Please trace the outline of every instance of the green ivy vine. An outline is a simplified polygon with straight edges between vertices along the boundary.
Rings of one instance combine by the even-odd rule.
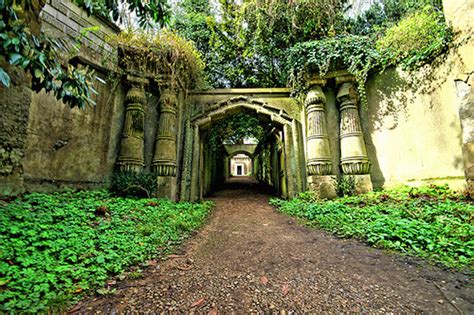
[[[383,71],[386,67],[400,65],[406,70],[413,70],[431,61],[447,48],[453,37],[452,29],[447,25],[441,12],[432,6],[425,6],[424,8],[409,13],[397,23],[382,31],[365,35],[344,34],[313,41],[299,43],[289,49],[287,61],[289,76],[289,84],[297,94],[305,91],[308,76],[315,73],[323,76],[332,71],[345,69],[355,77],[357,82],[362,104],[367,105],[365,89],[365,83],[370,72],[378,69]]]

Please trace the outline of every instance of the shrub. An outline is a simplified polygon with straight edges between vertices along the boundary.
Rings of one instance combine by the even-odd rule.
[[[111,179],[110,191],[118,196],[150,197],[154,195],[157,188],[157,183],[155,175],[150,173],[139,173],[123,171],[118,172],[114,173]]]
[[[436,11],[432,7],[428,6],[422,10],[416,11],[408,15],[386,31],[383,37],[378,40],[376,44],[377,48],[381,53],[383,57],[382,64],[386,66],[399,63],[406,68],[413,68],[425,63],[440,53],[447,45],[452,37],[452,31],[445,23],[444,18],[441,13]]]
[[[355,180],[354,176],[348,175],[342,175],[336,182],[336,192],[339,197],[350,196],[354,195],[355,193]]]

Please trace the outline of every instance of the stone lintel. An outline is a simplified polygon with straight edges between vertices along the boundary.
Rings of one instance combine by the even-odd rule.
[[[316,86],[324,87],[326,85],[327,81],[326,79],[321,79],[323,78],[314,77],[316,78],[311,78],[308,82],[308,84],[310,88]]]
[[[337,87],[338,86],[344,83],[353,83],[357,80],[356,79],[353,75],[349,74],[344,75],[338,76],[335,79]]]
[[[313,175],[307,177],[307,181],[309,190],[315,193],[318,198],[323,199],[333,199],[337,197],[336,190],[336,176],[330,175]]]
[[[341,70],[339,70],[331,71],[322,76],[318,75],[320,74],[314,73],[310,74],[308,78],[308,82],[311,82],[315,80],[321,79],[325,80],[332,79],[339,77],[348,76],[352,76],[347,70],[343,69]]]

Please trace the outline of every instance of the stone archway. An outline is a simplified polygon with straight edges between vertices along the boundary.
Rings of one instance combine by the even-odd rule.
[[[273,167],[259,171],[265,175],[261,179],[274,186],[279,195],[285,198],[292,197],[303,191],[305,171],[300,135],[301,135],[301,125],[297,119],[289,114],[287,109],[275,100],[267,101],[261,98],[243,95],[233,95],[231,90],[223,99],[213,102],[212,97],[206,99],[208,102],[188,118],[186,122],[184,153],[184,158],[181,179],[181,199],[190,200],[196,200],[201,198],[212,188],[212,181],[216,180],[215,166],[208,162],[213,158],[205,149],[204,133],[209,129],[212,124],[242,111],[248,111],[269,122],[274,126],[275,133],[273,141],[267,149],[268,153],[259,155],[261,163],[265,158]]]

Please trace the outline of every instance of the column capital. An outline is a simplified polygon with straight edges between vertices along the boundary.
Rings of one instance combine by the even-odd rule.
[[[355,85],[351,82],[343,82],[339,87],[336,97],[338,103],[341,108],[349,105],[356,106],[360,98],[359,95],[358,91]]]
[[[308,92],[305,99],[304,104],[306,108],[310,107],[312,105],[322,104],[323,106],[326,102],[326,98],[323,91],[321,86],[315,85]]]

